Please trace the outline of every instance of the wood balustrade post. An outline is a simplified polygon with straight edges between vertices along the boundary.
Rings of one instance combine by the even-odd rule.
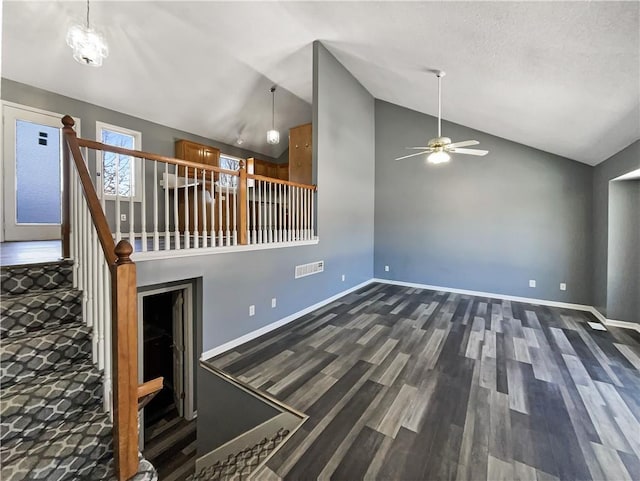
[[[245,163],[242,159],[240,162],[239,175],[238,195],[239,211],[239,245],[248,245],[248,240],[247,231],[248,227],[247,220],[247,172],[245,167]]]
[[[71,116],[66,115],[62,118],[63,130],[63,141],[62,186],[62,221],[61,225],[62,253],[62,258],[70,258],[71,254],[70,249],[70,233],[71,229],[70,206],[70,148],[67,142],[67,136],[76,136],[74,129],[75,121]]]
[[[112,285],[112,357],[114,378],[113,387],[113,415],[114,461],[116,477],[119,481],[127,480],[136,474],[138,469],[138,407],[137,310],[136,267],[130,258],[133,248],[127,240],[121,240],[115,247],[116,262],[111,265]]]

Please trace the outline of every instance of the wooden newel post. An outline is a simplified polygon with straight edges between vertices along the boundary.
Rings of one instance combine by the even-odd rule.
[[[62,221],[61,225],[62,253],[62,258],[70,258],[70,232],[71,228],[70,209],[70,169],[71,163],[69,146],[67,142],[67,136],[76,136],[74,129],[75,121],[71,116],[66,115],[62,118],[63,130],[63,153],[62,176]]]
[[[112,289],[112,352],[114,380],[113,385],[113,414],[114,462],[118,481],[127,480],[136,474],[138,469],[138,406],[137,309],[136,267],[130,258],[133,248],[127,240],[121,240],[115,247],[116,262],[111,267]]]
[[[242,159],[240,162],[239,175],[239,193],[238,197],[239,207],[239,245],[247,245],[248,241],[247,206],[247,172],[245,167],[245,163]]]

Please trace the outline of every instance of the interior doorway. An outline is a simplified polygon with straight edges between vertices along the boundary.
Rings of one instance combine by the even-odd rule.
[[[193,364],[194,340],[193,315],[193,284],[183,284],[140,292],[138,305],[139,315],[139,381],[143,382],[162,376],[164,380],[164,387],[140,414],[140,450],[148,440],[147,433],[152,433],[154,426],[179,418],[189,421],[195,417],[194,402],[194,368]]]
[[[3,214],[2,240],[11,241],[49,240],[60,239],[62,178],[61,173],[62,157],[61,114],[44,111],[14,104],[3,103],[4,176],[2,184]],[[79,134],[79,122],[75,129]]]

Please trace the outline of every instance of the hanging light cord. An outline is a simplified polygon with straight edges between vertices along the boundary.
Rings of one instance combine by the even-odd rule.
[[[90,5],[89,0],[87,0],[87,20],[86,18],[87,29],[91,28],[90,27],[89,17],[90,15]]]
[[[276,90],[275,86],[271,88],[272,98],[272,130],[275,130],[275,90]]]
[[[442,75],[438,74],[438,137],[441,137],[441,76]]]

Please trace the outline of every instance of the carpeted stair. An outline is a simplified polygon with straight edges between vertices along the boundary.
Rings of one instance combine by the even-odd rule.
[[[102,374],[92,363],[91,329],[87,328],[82,317],[82,293],[72,287],[73,267],[71,260],[52,263],[1,267],[0,272],[0,291],[2,298],[0,309],[0,384],[2,392],[0,399],[0,477],[3,481],[34,480],[60,481],[73,480],[113,480],[112,428],[109,416],[102,409]],[[157,480],[156,471],[146,460],[141,459],[139,471],[133,481]]]

